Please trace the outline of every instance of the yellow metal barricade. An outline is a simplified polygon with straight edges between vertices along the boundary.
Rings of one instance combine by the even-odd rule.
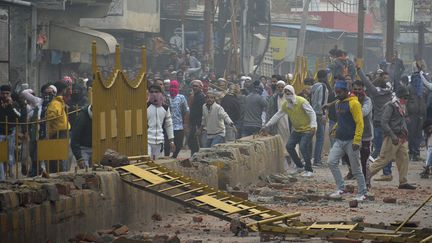
[[[140,71],[133,80],[128,80],[122,69],[120,61],[120,48],[118,44],[116,47],[114,70],[107,79],[104,79],[97,65],[97,56],[96,43],[93,41],[92,52],[93,57],[92,64],[93,73],[92,102],[93,115],[92,124],[92,148],[93,152],[92,157],[93,163],[99,164],[103,156],[104,152],[108,149],[114,150],[124,155],[130,156],[147,154],[147,102],[146,57],[146,50],[144,46],[141,53],[142,63]]]

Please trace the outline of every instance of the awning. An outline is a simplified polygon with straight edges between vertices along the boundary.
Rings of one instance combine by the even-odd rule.
[[[91,54],[92,50],[92,42],[96,40],[97,47],[97,51],[98,55],[106,55],[110,54],[115,53],[115,47],[118,41],[110,34],[98,31],[83,27],[52,24],[50,25],[49,44],[49,49],[73,52],[77,52]]]

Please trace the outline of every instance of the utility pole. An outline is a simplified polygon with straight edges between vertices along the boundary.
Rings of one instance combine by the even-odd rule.
[[[303,56],[304,52],[305,43],[306,33],[306,29],[308,14],[309,7],[311,0],[306,0],[304,1],[303,12],[301,22],[301,28],[299,32],[299,37],[298,41],[297,48],[296,56]]]
[[[425,31],[424,22],[420,22],[418,25],[418,54],[420,58],[423,58],[423,53],[425,42]]]
[[[241,3],[243,4],[243,8],[241,14],[241,69],[243,73],[248,74],[250,69],[249,64],[250,66],[250,55],[247,55],[250,53],[248,42],[248,12],[249,0],[245,0]]]
[[[390,63],[393,57],[394,45],[394,33],[395,13],[395,0],[387,0],[387,20],[386,37],[387,35],[386,42],[386,61]]]
[[[364,0],[359,0],[358,7],[358,31],[357,50],[357,57],[362,64],[363,57],[364,47],[364,23],[365,13],[364,4]]]
[[[214,61],[213,34],[213,28],[214,10],[215,6],[214,5],[214,0],[205,0],[204,21],[204,53],[204,58],[206,61],[206,66],[209,68],[213,68]]]
[[[224,53],[225,42],[226,34],[226,30],[227,20],[229,16],[228,11],[228,6],[229,2],[226,0],[219,0],[218,3],[219,12],[218,13],[218,22],[217,27],[218,37],[217,50],[219,51],[217,55],[215,57],[215,67],[216,73],[223,73],[225,68]]]

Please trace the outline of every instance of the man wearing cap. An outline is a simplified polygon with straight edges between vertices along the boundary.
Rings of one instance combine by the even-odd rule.
[[[367,172],[368,178],[366,179],[370,182],[370,178],[387,165],[388,161],[395,159],[399,173],[399,189],[416,189],[416,187],[407,183],[408,161],[408,146],[407,142],[408,136],[408,131],[406,121],[406,105],[410,94],[407,88],[401,86],[396,92],[396,96],[390,102],[385,105],[381,120],[381,125],[384,135],[384,139],[379,157],[369,167]]]
[[[21,114],[17,103],[12,100],[11,93],[12,89],[10,85],[2,85],[0,88],[0,141],[7,141],[8,145],[8,164],[10,169],[9,172],[10,172],[9,176],[13,177],[13,168],[15,161],[15,129],[16,125],[10,123],[15,123],[21,116]],[[4,161],[0,161],[0,181],[5,180],[5,165]]]
[[[191,151],[191,156],[199,150],[199,142],[198,138],[200,135],[198,130],[201,126],[202,121],[203,105],[205,101],[205,96],[202,90],[203,86],[202,82],[199,80],[193,80],[191,83],[193,94],[191,97],[192,99],[190,103],[190,121],[189,119],[190,130],[188,140],[188,145]]]
[[[313,171],[311,163],[311,158],[312,138],[315,133],[317,125],[315,112],[307,100],[302,97],[295,95],[294,87],[290,85],[286,85],[284,88],[284,92],[286,101],[284,101],[281,107],[265,125],[261,131],[266,132],[269,127],[275,124],[283,117],[288,116],[291,122],[293,130],[286,145],[286,148],[291,158],[297,166],[297,172],[305,170],[302,176],[309,177],[313,176]],[[298,143],[305,162],[305,166],[301,161],[295,149],[295,148]]]
[[[276,85],[276,89],[274,95],[270,97],[268,101],[267,112],[267,122],[282,108],[282,104],[286,101],[284,94],[284,88],[286,84],[283,80],[279,80]],[[289,123],[288,116],[283,116],[279,121],[269,128],[269,133],[273,135],[279,134],[281,137],[284,145],[286,145],[290,134],[289,131]]]
[[[49,104],[47,108],[46,114],[47,124],[47,134],[50,139],[55,139],[66,138],[69,131],[70,127],[67,114],[65,101],[63,98],[67,91],[68,87],[64,82],[57,82],[53,85],[57,88],[57,94]],[[49,164],[50,168],[49,172],[66,171],[70,168],[67,160],[61,162],[61,168],[57,168],[57,162],[52,162]]]
[[[366,199],[367,189],[364,175],[363,175],[359,160],[359,151],[364,127],[364,123],[361,104],[359,102],[357,97],[349,93],[347,81],[343,80],[337,80],[335,84],[335,93],[338,100],[336,103],[337,123],[333,130],[333,134],[335,137],[335,141],[329,153],[328,160],[329,167],[335,180],[337,188],[335,192],[330,195],[330,197],[335,198],[341,197],[346,192],[345,189],[344,181],[339,168],[339,161],[346,153],[348,156],[350,165],[351,165],[352,174],[356,177],[358,186],[358,194],[354,199],[358,201],[362,201]]]

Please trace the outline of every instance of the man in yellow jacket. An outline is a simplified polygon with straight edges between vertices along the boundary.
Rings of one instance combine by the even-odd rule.
[[[65,102],[63,96],[68,86],[63,82],[57,82],[53,85],[57,88],[57,95],[50,103],[47,108],[46,115],[47,133],[50,139],[66,138],[70,127],[67,114]],[[50,172],[57,171],[57,162],[50,162]],[[67,165],[67,161],[61,161],[62,167],[61,171],[65,171],[68,167]]]
[[[295,94],[294,86],[289,85],[284,86],[284,92],[286,101],[283,102],[281,107],[265,125],[261,131],[266,131],[271,126],[277,123],[280,119],[286,115],[289,117],[293,130],[286,145],[286,148],[291,158],[297,167],[297,173],[304,171],[302,176],[307,177],[313,176],[313,171],[311,163],[312,145],[312,137],[314,136],[317,126],[316,115],[313,109],[307,100],[302,97]],[[297,144],[299,144],[300,150],[305,162],[304,166],[295,149]]]
[[[335,141],[328,155],[328,164],[336,183],[336,191],[329,196],[336,199],[346,193],[343,178],[339,169],[339,160],[346,154],[348,155],[353,175],[356,177],[358,186],[358,195],[354,198],[358,201],[362,201],[366,199],[367,191],[365,180],[359,160],[359,151],[361,140],[363,134],[364,124],[361,105],[359,102],[357,97],[351,94],[348,89],[348,83],[344,80],[337,80],[335,84],[335,93],[338,100],[336,104],[337,123],[334,129]]]

